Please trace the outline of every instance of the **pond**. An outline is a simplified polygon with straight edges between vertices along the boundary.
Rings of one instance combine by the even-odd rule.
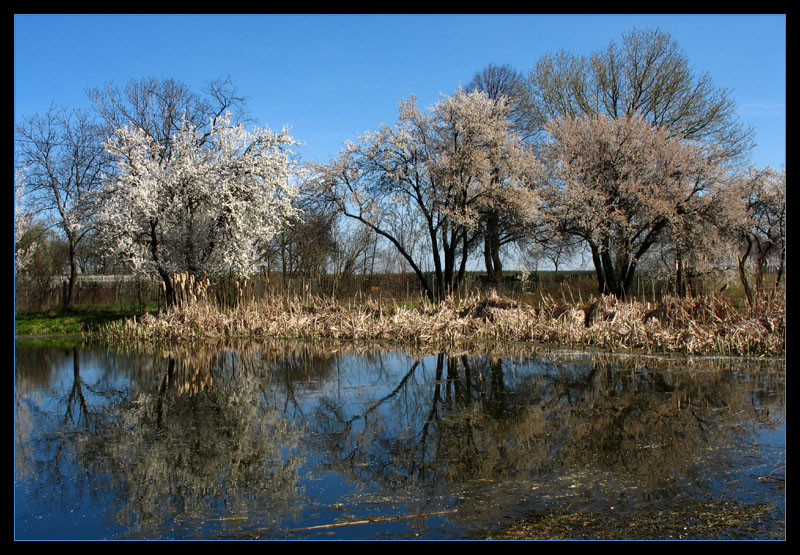
[[[782,540],[785,536],[785,377],[783,360],[659,357],[554,351],[417,352],[407,349],[283,342],[238,345],[221,348],[127,351],[110,347],[17,341],[15,352],[15,538],[74,540],[125,539],[370,539],[483,539],[522,522],[532,523],[557,515],[593,515],[593,528],[573,525],[566,537],[603,538],[598,521],[624,528],[640,515],[663,515],[687,507],[758,508],[743,526],[720,530],[725,537]],[[687,537],[716,534],[694,515],[681,522],[685,535],[649,529],[647,537]]]

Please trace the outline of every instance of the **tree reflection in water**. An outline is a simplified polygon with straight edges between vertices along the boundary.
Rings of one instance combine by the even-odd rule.
[[[291,510],[297,497],[301,457],[296,453],[302,432],[298,422],[284,418],[284,410],[269,382],[269,367],[256,364],[257,357],[248,357],[234,351],[209,352],[173,352],[127,357],[128,383],[125,389],[117,392],[109,383],[95,383],[92,388],[100,393],[91,406],[81,403],[82,426],[66,426],[42,437],[49,449],[37,449],[38,460],[26,461],[18,466],[35,467],[38,482],[55,486],[63,481],[59,460],[47,453],[59,454],[66,449],[71,450],[75,467],[71,471],[92,481],[86,490],[113,495],[113,513],[118,524],[131,529],[157,528],[175,518],[191,519],[246,514],[256,510],[281,514]],[[75,355],[73,381],[65,403],[68,423],[76,423],[73,407],[76,394],[86,387]],[[17,375],[17,394],[25,388],[24,377]],[[25,368],[24,351],[18,351],[18,366]],[[37,416],[45,421],[49,415],[41,413]],[[89,358],[97,353],[84,351]],[[93,360],[90,366],[104,365]],[[38,409],[49,412],[49,406]]]
[[[27,491],[41,503],[76,495],[102,507],[110,528],[164,538],[169,528],[247,517],[250,528],[277,533],[289,523],[304,523],[322,500],[314,482],[322,473],[333,473],[349,485],[343,496],[361,492],[386,501],[385,508],[408,513],[452,508],[452,521],[464,528],[509,514],[512,505],[539,507],[562,498],[619,505],[667,500],[698,493],[720,477],[720,469],[735,467],[736,446],[751,446],[756,433],[781,427],[784,416],[784,374],[781,362],[593,355],[494,353],[414,353],[278,342],[218,349],[172,349],[156,353],[124,353],[87,347],[70,349],[16,348],[16,481],[32,484]],[[78,493],[65,490],[66,483],[77,484]]]
[[[392,473],[415,485],[445,477],[454,481],[510,477],[526,469],[551,471],[557,468],[596,466],[610,471],[658,478],[657,467],[678,468],[685,465],[693,448],[731,439],[725,432],[742,436],[744,422],[767,427],[778,426],[782,417],[782,373],[759,370],[750,376],[740,361],[711,365],[683,360],[626,358],[599,355],[583,360],[530,359],[514,362],[491,357],[452,357],[437,354],[432,376],[417,359],[395,389],[362,412],[347,416],[331,399],[319,407],[316,426],[334,428],[339,441],[327,447],[343,461],[357,460],[362,468],[370,457],[389,460],[398,468]],[[365,424],[355,432],[351,424],[360,420]],[[379,454],[377,446],[390,450],[384,457]],[[343,447],[342,438],[347,438],[350,448]],[[538,366],[538,371],[519,372]]]

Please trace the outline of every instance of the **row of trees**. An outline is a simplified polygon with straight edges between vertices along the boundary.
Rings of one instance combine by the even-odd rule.
[[[585,253],[593,262],[599,291],[626,297],[635,274],[644,266],[667,268],[682,292],[690,291],[693,276],[725,267],[736,268],[752,304],[757,300],[769,264],[777,263],[780,282],[785,254],[785,172],[742,167],[752,146],[752,131],[737,121],[734,102],[726,91],[714,87],[708,74],[696,75],[672,38],[659,31],[634,31],[587,58],[562,51],[542,57],[526,76],[507,66],[488,65],[466,85],[425,110],[412,98],[400,102],[398,121],[361,136],[327,164],[300,164],[292,157],[293,138],[285,131],[245,127],[243,100],[227,80],[215,82],[200,96],[173,80],[143,80],[90,91],[93,113],[52,109],[17,124],[18,201],[24,199],[17,223],[21,233],[33,214],[45,216],[60,229],[69,250],[70,292],[78,272],[77,252],[86,243],[131,270],[160,279],[169,300],[175,273],[218,279],[233,275],[245,277],[266,266],[289,271],[354,272],[361,261],[375,260],[380,242],[394,254],[392,267],[413,271],[428,299],[439,302],[458,289],[470,259],[483,258],[488,280],[503,280],[503,256],[513,244],[524,253]],[[29,254],[30,241],[18,241],[18,270]]]
[[[469,255],[482,251],[489,280],[502,280],[501,248],[512,243],[531,250],[549,249],[553,256],[580,248],[591,257],[600,291],[624,298],[631,288],[636,270],[645,264],[668,267],[681,293],[690,292],[692,279],[736,261],[751,304],[756,295],[746,278],[747,258],[755,256],[756,289],[761,288],[768,261],[777,262],[780,282],[785,252],[785,173],[770,169],[741,171],[752,145],[752,131],[737,121],[734,102],[725,90],[715,88],[708,74],[695,75],[686,57],[668,35],[659,31],[633,32],[588,58],[562,51],[544,56],[526,77],[507,66],[490,66],[475,75],[465,89],[443,99],[426,113],[418,109],[413,98],[401,103],[397,125],[385,126],[347,146],[335,161],[315,167],[316,194],[346,216],[360,222],[391,242],[418,276],[429,299],[440,300],[459,287]],[[420,271],[428,257],[433,279]]]
[[[19,228],[24,228],[24,215],[36,214],[61,231],[69,250],[69,282],[65,305],[70,305],[78,268],[77,253],[80,244],[91,240],[101,255],[111,256],[130,271],[161,279],[168,300],[173,297],[173,276],[183,273],[214,278],[224,275],[247,275],[255,266],[261,250],[296,213],[297,189],[289,184],[292,139],[285,130],[277,133],[265,128],[247,129],[240,116],[243,101],[227,81],[213,82],[202,96],[173,80],[146,79],[129,83],[125,88],[92,89],[89,94],[95,109],[93,113],[53,108],[45,114],[31,117],[17,125],[18,198],[28,211],[20,211]]]

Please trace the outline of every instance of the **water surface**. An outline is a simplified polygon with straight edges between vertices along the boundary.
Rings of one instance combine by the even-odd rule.
[[[768,507],[756,524],[740,534],[752,539],[784,537],[785,410],[783,361],[646,357],[562,352],[518,353],[421,353],[326,344],[272,343],[218,348],[125,352],[112,348],[17,342],[15,376],[15,538],[22,539],[477,539],[526,518],[583,511],[607,515],[633,515],[702,503]]]

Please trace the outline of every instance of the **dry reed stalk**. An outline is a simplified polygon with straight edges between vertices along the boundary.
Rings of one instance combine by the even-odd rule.
[[[611,296],[589,299],[589,305],[570,304],[543,297],[537,308],[491,293],[487,295],[474,294],[459,301],[448,299],[437,305],[423,301],[416,309],[383,303],[366,295],[358,305],[347,308],[332,298],[312,297],[305,291],[302,296],[289,298],[272,295],[258,301],[246,300],[223,312],[213,303],[197,295],[193,301],[181,303],[159,314],[108,326],[98,334],[102,339],[118,341],[164,341],[171,342],[260,337],[384,341],[415,345],[446,344],[450,346],[472,342],[522,342],[594,347],[615,352],[635,350],[650,353],[721,354],[780,356],[784,353],[785,312],[782,304],[774,303],[757,314],[740,314],[728,303],[716,297],[682,299],[667,297],[656,309],[648,302],[631,301],[622,302]]]

